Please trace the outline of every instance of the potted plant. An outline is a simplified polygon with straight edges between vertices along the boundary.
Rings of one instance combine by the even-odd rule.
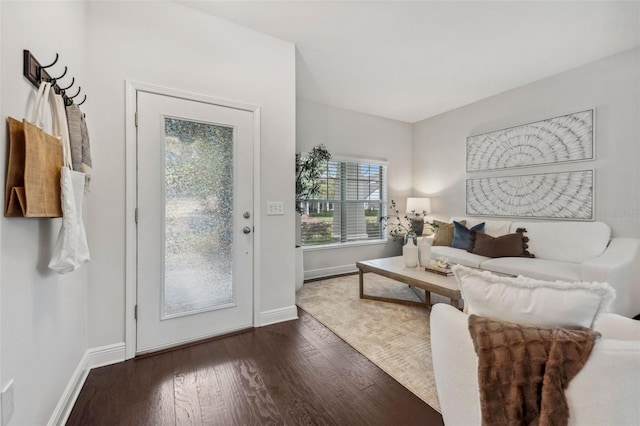
[[[331,155],[324,145],[321,144],[312,148],[310,152],[305,155],[296,152],[296,190],[295,207],[299,218],[296,231],[296,292],[302,288],[304,278],[303,261],[301,241],[301,216],[304,211],[303,206],[304,202],[308,201],[320,193],[320,180],[322,169],[326,163],[331,159]]]
[[[302,204],[320,193],[320,184],[321,170],[325,163],[331,159],[331,155],[324,145],[321,144],[312,148],[308,154],[303,156],[301,153],[296,153],[296,211],[301,214],[303,213]]]

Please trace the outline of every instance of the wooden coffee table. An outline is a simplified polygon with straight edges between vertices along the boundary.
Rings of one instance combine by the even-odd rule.
[[[461,294],[456,280],[454,276],[445,276],[438,274],[425,271],[423,267],[409,268],[404,265],[402,256],[397,257],[383,258],[356,262],[356,266],[359,270],[359,282],[360,298],[411,305],[415,305],[430,308],[430,292],[450,298],[450,304],[460,309]],[[425,299],[424,303],[399,299],[367,295],[364,292],[364,272],[370,272],[425,290]]]

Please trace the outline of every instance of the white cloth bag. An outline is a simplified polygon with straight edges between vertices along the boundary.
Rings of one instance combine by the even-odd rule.
[[[63,149],[63,166],[61,172],[61,204],[63,215],[61,228],[53,252],[49,267],[57,272],[62,274],[74,271],[90,260],[90,254],[82,216],[85,184],[85,173],[73,171],[72,166],[71,152],[64,101],[61,96],[51,92],[50,99],[52,110],[53,134],[60,137]]]

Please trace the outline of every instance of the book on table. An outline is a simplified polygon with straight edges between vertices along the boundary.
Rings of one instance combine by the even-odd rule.
[[[425,266],[425,271],[434,273],[446,276],[451,276],[454,274],[453,273],[450,267],[446,268],[443,268],[439,266],[434,262],[430,262],[429,266]]]

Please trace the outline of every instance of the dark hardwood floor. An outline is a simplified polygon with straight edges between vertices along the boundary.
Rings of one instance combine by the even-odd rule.
[[[66,425],[295,425],[299,424],[340,425],[442,425],[442,418],[438,413],[305,312],[299,310],[300,319],[264,327],[236,335],[92,370],[87,379]]]

